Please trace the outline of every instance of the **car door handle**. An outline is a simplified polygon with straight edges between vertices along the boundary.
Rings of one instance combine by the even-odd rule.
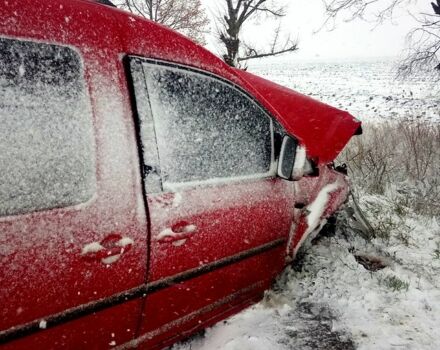
[[[157,242],[163,243],[172,242],[188,238],[196,233],[198,229],[196,225],[189,223],[185,221],[181,221],[175,224],[174,224],[169,228],[162,230],[155,238]]]
[[[93,242],[85,245],[82,249],[81,256],[89,260],[94,260],[100,261],[105,264],[110,264],[117,261],[122,255],[131,249],[134,243],[132,239],[128,237],[124,237],[117,233],[114,233],[109,235],[99,242]]]

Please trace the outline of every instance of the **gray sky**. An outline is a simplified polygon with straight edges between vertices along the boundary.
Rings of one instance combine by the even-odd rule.
[[[289,58],[307,59],[314,58],[342,58],[398,56],[404,47],[406,34],[417,25],[416,21],[411,17],[408,11],[415,13],[431,11],[429,1],[423,0],[407,8],[400,8],[396,13],[393,24],[389,22],[374,29],[374,24],[358,20],[346,23],[341,16],[334,30],[330,31],[324,28],[316,32],[322,25],[324,20],[324,9],[321,0],[290,0],[288,14],[283,20],[283,27],[290,32],[292,38],[298,38],[300,50],[293,54],[289,54]],[[266,20],[261,20],[255,24],[251,24],[246,28],[245,39],[257,45],[266,42],[270,42],[273,24]],[[212,14],[217,6],[223,3],[223,0],[202,0],[210,13]],[[214,39],[210,37],[208,48],[216,52]]]

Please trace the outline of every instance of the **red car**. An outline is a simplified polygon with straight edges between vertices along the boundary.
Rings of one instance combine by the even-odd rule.
[[[346,199],[348,188],[346,176],[333,169],[332,162],[361,124],[347,113],[240,70],[232,69],[208,51],[167,28],[116,9],[86,0],[7,0],[0,7],[0,349],[48,349],[163,348],[256,302],[294,255],[303,239],[318,228]]]

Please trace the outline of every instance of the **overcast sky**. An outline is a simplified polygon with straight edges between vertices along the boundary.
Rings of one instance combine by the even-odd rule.
[[[324,9],[321,0],[290,0],[287,16],[283,20],[283,27],[290,32],[292,38],[297,38],[300,50],[293,54],[288,58],[308,59],[313,58],[340,58],[398,56],[404,47],[406,34],[418,24],[407,11],[415,13],[431,11],[429,1],[423,0],[408,8],[400,8],[396,13],[393,24],[389,22],[374,29],[374,24],[358,20],[346,23],[341,17],[336,25],[336,29],[330,31],[325,28],[318,30],[322,25],[324,20]],[[258,44],[270,41],[273,25],[266,20],[262,20],[247,27],[245,32],[246,40]],[[212,16],[216,8],[224,0],[202,0]],[[215,52],[215,40],[210,37],[208,48]]]

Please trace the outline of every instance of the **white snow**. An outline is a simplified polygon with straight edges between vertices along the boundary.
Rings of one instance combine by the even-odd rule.
[[[183,234],[194,233],[197,231],[197,226],[192,224],[183,227],[181,232],[174,232],[171,228],[167,228],[163,230],[157,235],[155,239],[157,240],[161,240],[168,237],[178,237]]]
[[[179,239],[181,240],[174,241],[172,244],[177,247],[184,245],[186,243],[187,239]]]
[[[185,226],[183,230],[183,233],[192,233],[196,231],[197,230],[197,226],[193,224],[191,224],[186,226]]]
[[[182,201],[182,194],[178,192],[174,193],[174,195],[172,205],[174,207],[178,207]]]
[[[325,224],[326,220],[322,217],[326,208],[330,198],[330,194],[335,191],[341,186],[338,181],[324,186],[318,194],[313,202],[304,209],[308,212],[307,219],[308,228],[295,248],[293,256],[295,256],[297,252],[302,246],[312,232],[318,233],[321,227]],[[293,225],[293,229],[291,229],[291,235],[295,233]]]
[[[330,194],[335,191],[341,186],[337,181],[336,182],[326,185],[323,187],[313,202],[307,206],[307,210],[309,213],[307,216],[307,220],[309,231],[315,229],[318,225],[327,206],[328,202],[330,198]]]
[[[123,237],[115,243],[115,246],[117,246],[122,248],[120,252],[120,253],[109,256],[101,259],[101,262],[107,265],[111,264],[119,260],[122,255],[124,252],[124,247],[131,245],[135,244],[134,243],[133,239],[132,239],[128,237]],[[82,249],[82,250],[81,254],[84,255],[92,253],[96,253],[106,248],[101,245],[100,242],[91,242],[93,243],[86,244]]]
[[[163,230],[155,237],[156,240],[160,240],[163,239],[167,237],[173,237],[177,235],[175,232],[173,232],[171,228],[167,228]]]
[[[98,242],[93,242],[88,244],[87,244],[84,246],[83,246],[81,254],[84,255],[86,254],[99,252],[101,250],[106,249]]]
[[[100,261],[106,265],[109,265],[114,263],[120,259],[122,255],[122,251],[120,254],[111,255],[111,256],[104,258],[100,259],[102,260]]]
[[[301,178],[303,176],[306,159],[306,148],[302,146],[298,146],[296,150],[295,160],[293,169],[292,176],[295,179]]]
[[[115,243],[116,246],[125,247],[129,245],[133,245],[134,243],[133,239],[132,239],[128,237],[124,237]]]
[[[319,60],[299,61],[283,60],[262,60],[249,63],[249,71],[331,105],[348,111],[362,121],[419,120],[419,121],[440,122],[440,115],[438,110],[440,86],[435,79],[435,74],[417,75],[404,80],[396,79],[397,60],[390,58],[367,59],[356,60],[339,60],[327,61]]]

